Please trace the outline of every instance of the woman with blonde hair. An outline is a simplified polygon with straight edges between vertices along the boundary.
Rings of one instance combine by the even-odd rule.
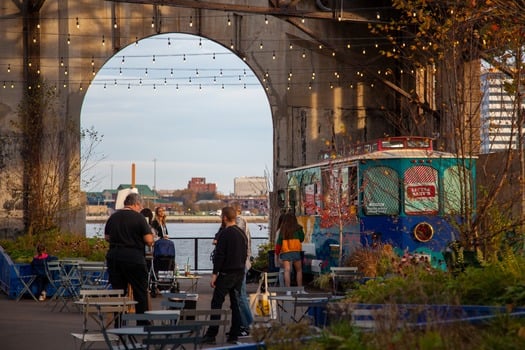
[[[168,231],[166,225],[166,218],[165,209],[162,207],[156,207],[155,210],[155,218],[152,222],[151,225],[155,230],[159,238],[163,238],[168,235]]]

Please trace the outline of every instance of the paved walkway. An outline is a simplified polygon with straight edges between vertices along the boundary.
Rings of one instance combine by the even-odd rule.
[[[31,349],[46,350],[79,349],[70,333],[82,331],[82,314],[77,311],[51,312],[50,302],[36,302],[31,299],[23,299],[19,302],[8,299],[6,295],[0,293],[0,349],[7,350]],[[203,275],[198,285],[199,299],[197,303],[197,308],[208,309],[211,301],[212,289],[209,285],[210,275]],[[160,309],[160,297],[152,298],[152,309]],[[257,284],[248,284],[248,293],[255,292]],[[240,342],[251,342],[251,338],[243,338]],[[223,308],[229,308],[228,297]],[[96,348],[100,348],[98,343]]]

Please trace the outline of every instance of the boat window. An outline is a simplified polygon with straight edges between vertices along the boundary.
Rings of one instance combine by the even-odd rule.
[[[444,194],[444,205],[445,213],[450,214],[464,214],[469,208],[462,208],[467,203],[472,203],[472,177],[470,171],[461,166],[451,166],[445,170],[443,178]]]
[[[363,194],[363,210],[366,215],[395,215],[399,214],[399,175],[394,169],[386,167],[374,167],[364,171],[362,184]]]
[[[438,173],[437,170],[429,166],[413,166],[405,171],[404,178],[404,192],[405,196],[404,200],[405,208],[405,213],[408,215],[437,214],[439,210]]]
[[[407,144],[408,148],[425,148],[423,149],[429,148],[430,144],[428,139],[408,139]]]
[[[396,149],[405,147],[404,142],[404,140],[384,140],[380,142],[383,149],[390,149],[394,148]]]

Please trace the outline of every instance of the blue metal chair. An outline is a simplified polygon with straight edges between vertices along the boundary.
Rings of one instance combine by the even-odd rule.
[[[31,289],[31,287],[32,283],[36,280],[37,276],[33,274],[25,274],[21,273],[19,266],[13,265],[13,267],[16,276],[21,285],[21,289],[18,292],[16,298],[17,303],[26,293],[30,295],[35,301],[38,301],[38,299],[34,294]]]

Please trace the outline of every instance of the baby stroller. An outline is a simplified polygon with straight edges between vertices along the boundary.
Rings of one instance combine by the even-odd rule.
[[[160,256],[155,258],[155,255],[149,268],[149,281],[150,295],[155,298],[162,290],[168,290],[173,293],[179,293],[179,286],[176,278],[175,257]]]

